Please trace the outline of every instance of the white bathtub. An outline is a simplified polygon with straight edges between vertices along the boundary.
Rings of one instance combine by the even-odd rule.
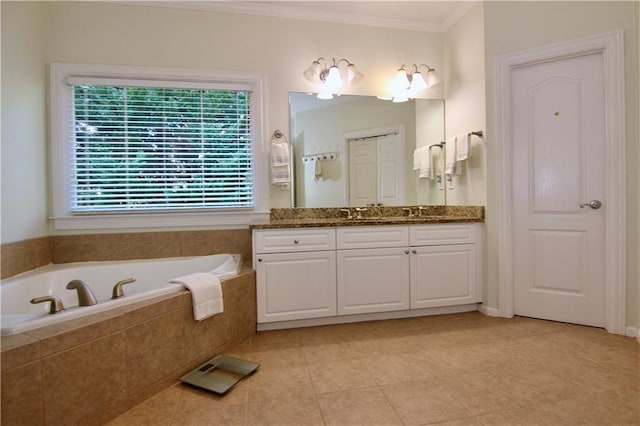
[[[213,272],[221,279],[228,278],[237,274],[240,267],[241,255],[217,254],[206,256],[107,262],[87,262],[51,265],[2,280],[0,287],[1,291],[1,336],[9,335],[23,332],[44,326],[112,309],[143,300],[184,290],[182,285],[168,283],[171,279],[194,272]],[[91,306],[78,306],[77,291],[65,289],[67,283],[74,279],[79,279],[87,282],[99,303]],[[31,304],[30,300],[35,297],[56,295],[62,300],[65,310],[54,314],[49,314],[50,303]],[[119,281],[128,278],[136,278],[135,282],[123,286],[125,297],[115,300],[111,299],[113,286]]]

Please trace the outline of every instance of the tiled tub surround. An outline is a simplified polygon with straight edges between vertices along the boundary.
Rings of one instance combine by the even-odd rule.
[[[197,256],[221,253],[241,253],[245,259],[251,258],[251,233],[248,229],[179,231],[103,234],[87,234],[44,237],[10,243],[1,244],[1,275],[2,279],[52,263],[67,263],[71,262],[125,260],[186,256]]]
[[[2,402],[1,423],[8,425],[98,425],[106,422],[177,381],[181,375],[217,354],[225,352],[254,335],[256,326],[255,274],[247,261],[240,275],[222,282],[225,312],[200,322],[195,322],[193,318],[190,293],[186,291],[126,306],[110,312],[99,313],[89,317],[2,338],[1,398]]]

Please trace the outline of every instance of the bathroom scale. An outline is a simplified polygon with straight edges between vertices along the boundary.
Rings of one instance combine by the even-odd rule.
[[[218,394],[223,395],[236,384],[241,380],[254,372],[259,367],[258,363],[248,361],[224,355],[218,355],[180,378],[181,382],[193,386]]]

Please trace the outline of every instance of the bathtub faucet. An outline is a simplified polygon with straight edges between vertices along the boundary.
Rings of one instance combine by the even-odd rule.
[[[49,310],[49,314],[54,314],[65,310],[62,300],[58,297],[53,295],[47,296],[37,297],[30,300],[30,303],[34,304],[46,302],[51,302],[50,308]]]
[[[124,284],[129,284],[134,282],[137,280],[134,278],[128,278],[117,282],[113,288],[112,297],[112,299],[117,299],[125,296],[122,288]]]
[[[89,287],[84,281],[77,279],[70,281],[65,288],[71,290],[75,289],[77,291],[78,297],[79,306],[89,306],[97,304],[97,300],[95,296]]]

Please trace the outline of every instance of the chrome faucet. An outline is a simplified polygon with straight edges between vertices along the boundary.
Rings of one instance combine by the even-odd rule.
[[[410,207],[406,207],[402,208],[402,211],[406,211],[408,213],[407,216],[408,217],[414,217],[415,215]]]
[[[57,296],[52,295],[48,296],[37,297],[30,300],[30,303],[34,304],[46,302],[51,302],[50,308],[49,310],[49,314],[54,314],[65,310],[62,300]]]
[[[424,215],[422,214],[423,210],[427,210],[427,207],[419,206],[417,208],[418,212],[417,215],[418,217],[422,217]]]
[[[136,279],[134,278],[129,278],[118,281],[113,288],[112,294],[112,298],[110,299],[117,299],[125,296],[123,289],[122,290],[123,285],[132,283],[136,281]]]
[[[97,300],[95,296],[89,287],[84,281],[77,279],[71,281],[66,285],[66,289],[72,290],[74,289],[77,291],[78,297],[79,306],[89,306],[97,304]]]
[[[346,219],[352,219],[353,217],[350,209],[346,208],[342,208],[341,210],[340,208],[340,212],[346,213]]]

